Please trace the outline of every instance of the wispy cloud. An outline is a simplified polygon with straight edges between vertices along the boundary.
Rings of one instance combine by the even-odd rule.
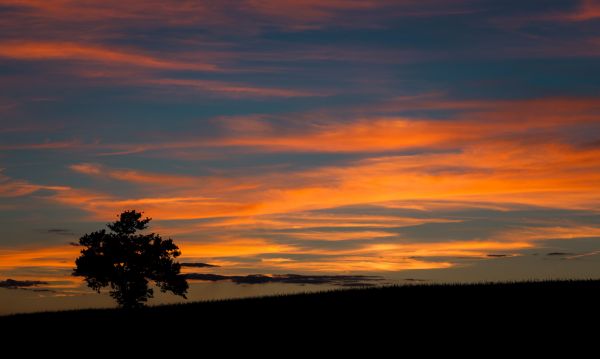
[[[189,187],[189,186],[198,185],[202,182],[202,178],[197,178],[186,176],[154,173],[127,169],[116,169],[108,167],[95,163],[80,163],[69,166],[70,169],[76,172],[91,176],[122,181],[145,184],[152,184],[168,186]]]
[[[155,57],[130,50],[124,50],[112,48],[106,46],[82,44],[63,42],[13,42],[0,42],[0,57],[22,60],[60,60],[85,61],[117,66],[122,65],[160,69],[181,70],[212,71],[217,69],[216,65],[197,61],[188,63],[184,62],[168,60]]]
[[[43,190],[60,191],[64,191],[70,188],[66,186],[51,186],[34,184],[23,180],[13,179],[7,176],[2,173],[2,169],[0,169],[0,197],[17,197],[29,195],[38,191]]]
[[[144,81],[147,84],[165,87],[185,88],[193,90],[197,90],[208,93],[224,95],[232,97],[281,97],[285,98],[298,97],[317,97],[331,95],[325,92],[268,87],[263,87],[246,84],[239,84],[222,81],[206,80],[180,79],[170,78],[157,78]]]
[[[206,27],[226,31],[235,23],[249,33],[259,31],[262,26],[275,26],[294,31],[311,30],[318,28],[337,26],[356,27],[373,27],[372,22],[365,20],[376,16],[388,19],[395,17],[427,17],[444,15],[461,14],[473,11],[465,6],[466,1],[448,3],[442,0],[426,0],[417,2],[412,0],[392,1],[330,1],[326,2],[285,0],[286,1],[260,0],[245,0],[234,4],[228,1],[210,5],[202,1],[190,2],[181,0],[173,1],[168,4],[153,0],[149,2],[132,1],[125,3],[112,0],[100,3],[90,2],[83,4],[73,1],[47,1],[9,0],[5,6],[13,6],[13,14],[49,21],[54,24],[89,22],[99,24],[105,24],[110,27],[140,26],[153,28],[161,24],[166,24],[172,27],[186,27],[201,24]]]

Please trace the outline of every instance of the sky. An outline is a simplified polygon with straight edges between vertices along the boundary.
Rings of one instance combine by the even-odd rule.
[[[600,1],[594,0],[359,0],[244,0],[230,1],[0,0],[0,280],[43,281],[35,287],[0,288],[0,313],[58,308],[111,305],[109,297],[96,295],[70,274],[80,249],[72,244],[82,235],[101,228],[124,210],[135,209],[152,218],[151,230],[173,239],[182,249],[181,261],[209,263],[219,267],[185,268],[187,272],[242,276],[250,274],[320,276],[363,275],[377,277],[376,283],[470,281],[600,277]],[[279,283],[253,284],[225,281],[191,283],[191,300],[329,288],[347,284],[341,278],[320,285]],[[160,295],[156,302],[172,300]]]

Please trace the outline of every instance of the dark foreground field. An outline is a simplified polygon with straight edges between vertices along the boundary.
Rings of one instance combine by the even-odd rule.
[[[116,357],[199,356],[229,357],[240,354],[246,357],[262,357],[274,354],[278,357],[353,357],[382,358],[391,356],[412,357],[409,353],[416,353],[418,357],[462,357],[469,354],[478,357],[521,357],[528,353],[535,357],[565,353],[566,357],[586,357],[596,351],[600,314],[600,280],[454,285],[422,285],[344,290],[312,294],[292,295],[161,306],[130,312],[112,309],[37,313],[0,317],[0,341],[5,348],[18,348],[29,353],[38,351],[45,355],[68,354]]]
[[[434,327],[440,323],[451,327],[459,323],[478,323],[482,325],[513,322],[554,323],[596,318],[600,312],[600,280],[583,280],[578,281],[557,281],[444,285],[414,285],[342,290],[309,294],[275,296],[245,299],[216,301],[151,307],[136,311],[126,311],[115,309],[96,309],[24,314],[0,317],[0,325],[20,324],[32,327],[60,325],[76,328],[84,324],[100,328],[104,326],[119,329],[160,325],[164,324],[173,327],[191,326],[197,330],[226,331],[234,330],[251,332],[258,324],[282,329],[307,325],[318,330],[337,327],[342,328],[375,326],[387,323],[394,328],[404,328],[411,325],[417,328]]]

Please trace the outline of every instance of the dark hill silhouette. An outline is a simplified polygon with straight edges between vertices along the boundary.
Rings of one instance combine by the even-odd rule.
[[[238,353],[263,355],[272,352],[285,357],[290,353],[329,353],[337,358],[346,353],[376,358],[386,357],[391,351],[450,354],[476,353],[479,358],[493,354],[537,353],[567,349],[571,355],[581,348],[583,353],[589,353],[596,341],[595,326],[599,318],[600,281],[591,281],[560,281],[459,285],[415,285],[360,289],[346,289],[320,293],[191,303],[140,308],[136,310],[110,309],[96,309],[28,314],[0,317],[0,328],[11,329],[2,336],[8,347],[12,337],[18,340],[28,339],[37,346],[42,339],[48,342],[44,350],[62,340],[82,346],[84,351],[105,352],[109,355],[129,350],[137,356],[144,352],[156,356],[157,351],[172,357],[175,349],[178,355],[200,355],[212,348],[216,354]]]
[[[81,347],[76,353],[104,353],[108,356],[141,355],[170,357],[175,354],[187,356],[240,354],[247,356],[263,356],[272,352],[282,358],[299,354],[340,357],[347,353],[359,357],[377,358],[414,353],[425,355],[429,353],[462,357],[471,353],[483,358],[499,354],[503,357],[532,353],[534,358],[548,352],[569,352],[568,357],[587,357],[595,347],[597,333],[595,327],[599,318],[600,281],[551,281],[466,285],[421,285],[360,289],[348,289],[319,293],[191,303],[142,308],[137,310],[101,309],[38,313],[0,317],[5,348],[18,348],[22,351],[31,347],[63,353]],[[28,346],[13,344],[29,340]]]
[[[344,325],[341,323],[374,323],[381,320],[403,323],[418,323],[430,320],[476,320],[484,322],[529,319],[557,320],[575,316],[583,311],[588,316],[599,313],[598,304],[600,300],[600,280],[572,280],[568,281],[542,281],[475,284],[422,284],[353,289],[345,289],[314,293],[199,302],[141,308],[135,311],[125,311],[121,309],[95,309],[23,314],[0,317],[0,322],[44,323],[48,325],[59,321],[63,323],[84,321],[95,325],[123,323],[129,322],[144,323],[168,322],[173,325],[201,320],[204,326],[213,328],[251,322],[277,322],[282,327],[305,322],[326,323],[333,325]]]

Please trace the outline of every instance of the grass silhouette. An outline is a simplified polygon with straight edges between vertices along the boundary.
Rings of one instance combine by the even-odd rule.
[[[83,322],[101,324],[153,323],[166,322],[175,325],[200,319],[204,325],[214,328],[235,323],[272,322],[284,326],[294,323],[318,322],[342,325],[346,323],[372,323],[383,320],[401,323],[435,320],[472,320],[487,321],[515,319],[526,316],[531,318],[560,319],[579,313],[597,313],[600,296],[600,280],[552,280],[538,281],[462,284],[415,284],[369,288],[342,289],[315,293],[295,294],[153,306],[135,310],[113,309],[94,309],[18,314],[0,317],[0,323],[56,323]]]
[[[60,353],[69,351],[56,343],[69,342],[69,348],[82,348],[74,353],[106,353],[109,358],[128,349],[138,357],[145,353],[154,357],[161,352],[166,357],[174,354],[202,356],[211,349],[218,355],[241,353],[250,357],[272,352],[282,358],[301,353],[329,353],[333,357],[341,357],[345,353],[356,356],[362,353],[369,358],[385,357],[394,350],[409,353],[409,348],[417,349],[419,353],[462,354],[469,352],[485,357],[503,351],[508,358],[529,348],[535,353],[567,348],[570,354],[579,342],[592,348],[597,340],[595,327],[600,319],[600,280],[573,280],[500,283],[435,285],[423,284],[372,288],[344,289],[317,293],[285,295],[155,306],[132,310],[116,309],[92,309],[12,315],[0,317],[3,338],[6,348],[28,339],[32,348],[57,348]]]

